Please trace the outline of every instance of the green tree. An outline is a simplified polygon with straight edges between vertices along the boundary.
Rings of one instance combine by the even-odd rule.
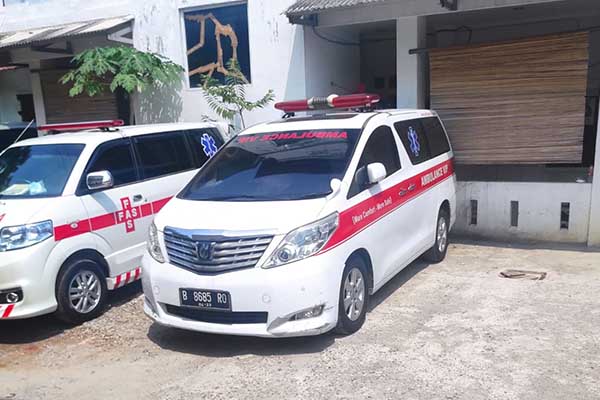
[[[247,100],[246,91],[246,86],[248,82],[240,69],[236,60],[231,59],[227,64],[228,73],[225,76],[224,83],[222,83],[208,74],[203,76],[203,85],[204,95],[209,105],[217,114],[223,118],[233,121],[235,116],[239,116],[242,127],[245,129],[244,112],[251,111],[258,109],[263,108],[275,99],[273,90],[269,90],[262,98],[254,102]]]
[[[99,47],[83,51],[72,59],[72,63],[76,64],[76,68],[65,74],[59,81],[63,84],[72,84],[68,94],[72,97],[85,93],[89,96],[98,95],[108,89],[113,92],[120,88],[130,94],[140,93],[151,87],[161,87],[180,82],[183,68],[162,56],[140,51],[134,48],[125,46],[116,46],[114,47]]]

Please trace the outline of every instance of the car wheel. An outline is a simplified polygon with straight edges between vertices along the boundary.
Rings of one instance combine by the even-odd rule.
[[[342,277],[339,299],[338,314],[338,322],[335,331],[340,334],[345,335],[351,334],[359,330],[364,323],[369,303],[368,270],[366,263],[361,257],[356,256],[349,259],[346,264]]]
[[[444,260],[447,252],[448,244],[448,236],[450,220],[448,211],[442,207],[439,212],[436,225],[435,236],[436,238],[434,246],[424,254],[424,258],[428,261],[434,263],[438,263]]]
[[[104,310],[106,303],[108,293],[105,276],[101,267],[96,261],[88,259],[78,259],[70,262],[64,266],[58,278],[56,295],[58,304],[57,315],[60,319],[68,323],[75,324],[79,324],[93,319],[99,316]]]

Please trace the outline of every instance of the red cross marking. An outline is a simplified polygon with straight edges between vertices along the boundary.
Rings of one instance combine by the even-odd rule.
[[[135,220],[141,217],[140,207],[132,207],[131,202],[129,198],[125,197],[125,198],[120,199],[122,206],[122,210],[116,211],[116,218],[117,224],[125,224],[126,233],[130,233],[135,231]]]

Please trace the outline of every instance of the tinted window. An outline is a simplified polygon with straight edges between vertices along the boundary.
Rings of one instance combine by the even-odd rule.
[[[449,151],[450,151],[450,146],[446,135],[440,120],[436,117],[422,119],[421,122],[428,140],[429,147],[430,149],[431,157],[436,157]]]
[[[349,198],[363,190],[367,179],[365,167],[369,164],[374,163],[381,163],[386,167],[387,176],[391,175],[400,169],[400,162],[395,139],[394,139],[392,130],[386,126],[381,126],[372,133],[366,145],[358,165],[353,183],[349,192]]]
[[[238,136],[230,142],[212,158],[183,191],[180,197],[188,200],[258,201],[297,200],[323,197],[331,193],[331,179],[342,179],[352,156],[361,130],[328,130],[326,131],[295,131]]]
[[[183,131],[135,137],[136,150],[139,156],[139,161],[142,177],[145,179],[153,178],[188,170],[193,168],[193,164]]]
[[[204,165],[208,159],[215,155],[217,150],[223,145],[223,141],[218,133],[211,129],[201,129],[197,130],[193,130],[188,132],[192,152],[194,156],[197,168]]]
[[[0,155],[0,198],[10,199],[15,198],[56,197],[61,195],[73,168],[85,146],[81,144],[56,144],[54,145],[41,145],[14,147],[8,149]]]
[[[96,151],[88,168],[86,173],[104,171],[108,171],[113,175],[114,186],[118,186],[131,183],[137,181],[137,173],[135,168],[129,140],[125,139],[106,143],[100,146]],[[82,182],[85,186],[85,175]]]
[[[408,121],[403,121],[395,123],[394,126],[412,163],[415,165],[426,161],[430,159],[431,155],[428,142],[424,132],[423,126],[419,120],[410,120]]]

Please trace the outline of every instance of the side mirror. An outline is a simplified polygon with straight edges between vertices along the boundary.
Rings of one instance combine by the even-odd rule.
[[[367,173],[368,183],[372,185],[376,184],[386,178],[387,172],[385,166],[381,163],[372,163],[367,166]]]
[[[86,178],[86,183],[89,190],[95,190],[106,189],[110,188],[114,186],[114,182],[112,174],[108,171],[99,171],[97,172],[93,172],[88,174]]]

